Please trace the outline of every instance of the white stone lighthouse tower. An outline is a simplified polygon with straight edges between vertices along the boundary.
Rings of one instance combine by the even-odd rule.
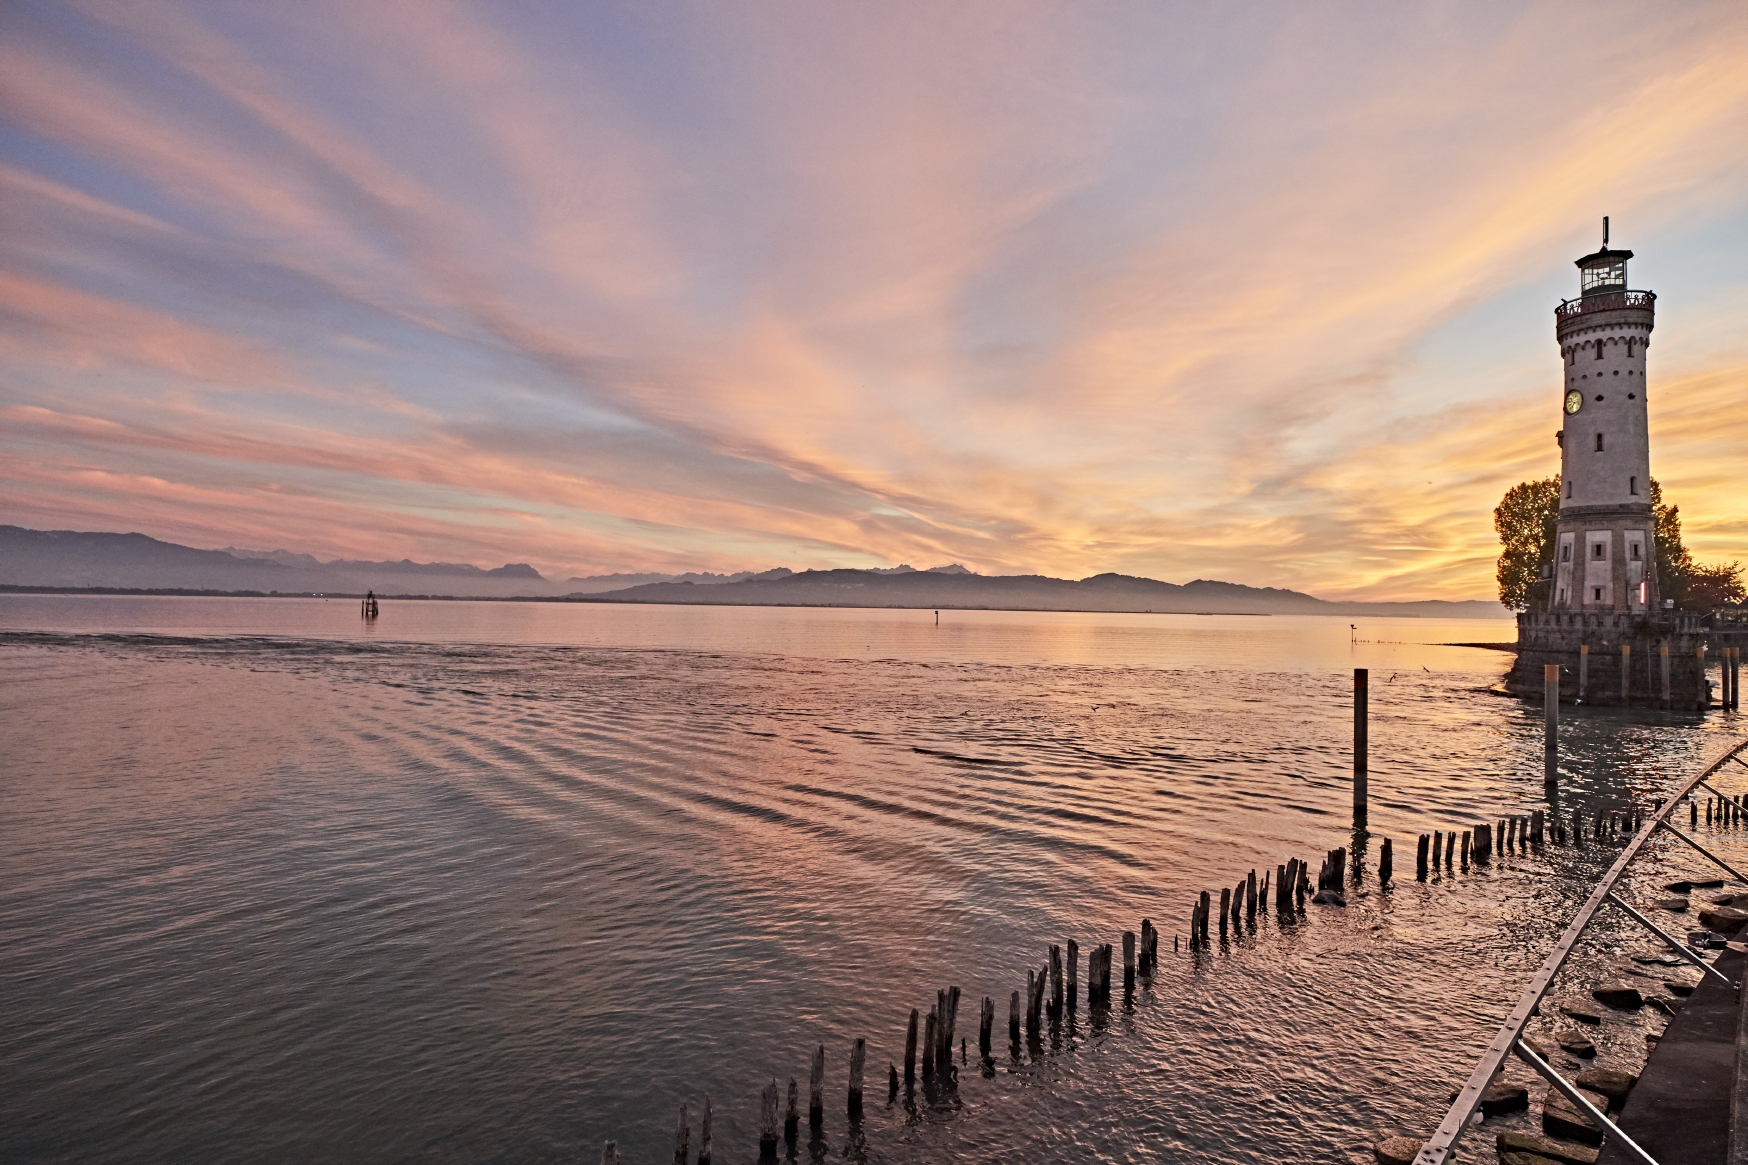
[[[1647,351],[1654,324],[1655,294],[1628,289],[1627,264],[1634,252],[1608,248],[1608,219],[1604,219],[1603,249],[1575,261],[1581,273],[1581,295],[1556,309],[1556,334],[1564,360],[1561,493],[1554,566],[1547,606],[1549,614],[1656,616],[1659,604],[1649,480]]]

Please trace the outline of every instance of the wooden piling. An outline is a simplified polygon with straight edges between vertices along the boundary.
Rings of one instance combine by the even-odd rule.
[[[1204,890],[1200,893],[1199,932],[1199,941],[1205,947],[1209,941],[1209,930],[1208,919],[1211,903],[1211,898],[1209,892]]]
[[[1065,1001],[1065,988],[1064,973],[1060,945],[1053,943],[1050,947],[1051,1014],[1054,1019],[1060,1020],[1063,1014]]]
[[[1476,863],[1482,863],[1490,860],[1493,848],[1491,826],[1486,823],[1478,823],[1473,828],[1473,836],[1472,855]]]
[[[1390,883],[1393,873],[1393,856],[1391,839],[1386,838],[1382,840],[1378,868],[1378,876],[1380,888],[1386,886]]]
[[[1075,1010],[1078,1006],[1078,984],[1079,946],[1075,940],[1070,939],[1067,943],[1067,962],[1066,971],[1068,1004],[1069,1010]]]
[[[778,1085],[776,1079],[772,1078],[769,1084],[761,1093],[760,1142],[760,1154],[762,1159],[774,1159],[778,1142]]]
[[[1113,956],[1113,945],[1108,943],[1101,945],[1100,966],[1100,991],[1101,1001],[1108,1006],[1111,999],[1111,989],[1110,985]]]
[[[992,1044],[992,1032],[995,1013],[995,1006],[992,998],[988,996],[983,996],[980,1014],[980,1055],[986,1059],[990,1056]]]
[[[1368,800],[1368,699],[1369,677],[1368,669],[1356,668],[1353,676],[1354,692],[1353,819],[1355,826],[1362,826],[1367,822]]]
[[[1690,801],[1690,826],[1698,826],[1698,821],[1699,806],[1697,801]]]
[[[962,992],[959,986],[954,985],[947,988],[945,994],[946,1011],[942,1042],[942,1054],[937,1056],[937,1069],[944,1064],[950,1067],[952,1060],[953,1043],[957,1036],[957,1012]]]
[[[1428,877],[1428,862],[1430,837],[1425,834],[1420,834],[1418,840],[1416,872],[1417,880],[1426,881]]]
[[[1149,918],[1142,918],[1136,962],[1137,966],[1137,973],[1142,977],[1149,977],[1151,973],[1149,962],[1149,943],[1152,936],[1153,928]]]
[[[914,1089],[917,1076],[918,1042],[919,1032],[919,1009],[913,1008],[910,1013],[907,1029],[905,1045],[905,1080],[907,1088]]]
[[[1544,750],[1544,782],[1551,785],[1558,782],[1558,727],[1560,680],[1560,665],[1547,663],[1544,667],[1544,693],[1545,715]]]
[[[1669,646],[1666,641],[1659,644],[1660,679],[1661,683],[1661,706],[1665,709],[1669,709],[1672,703],[1671,694],[1671,680]]]
[[[1472,831],[1465,830],[1462,835],[1460,866],[1465,872],[1469,868],[1472,854]]]
[[[851,1054],[849,1079],[847,1112],[852,1123],[860,1121],[863,1110],[863,1081],[866,1053],[866,1040],[858,1037],[855,1041]]]
[[[1122,935],[1124,968],[1123,973],[1124,990],[1127,995],[1133,992],[1135,983],[1136,961],[1136,935],[1134,931],[1125,930]]]
[[[1219,931],[1221,938],[1225,939],[1228,935],[1228,921],[1230,913],[1231,895],[1231,889],[1223,887],[1221,891]]]
[[[792,1148],[797,1140],[799,1121],[799,1094],[798,1083],[795,1077],[791,1076],[788,1083],[786,1115],[784,1125],[785,1139]]]
[[[1581,644],[1579,650],[1579,659],[1577,697],[1577,702],[1581,704],[1585,702],[1587,689],[1589,648],[1589,644]]]
[[[1246,916],[1248,921],[1254,921],[1257,908],[1258,886],[1256,872],[1253,868],[1249,873],[1246,882]]]
[[[1020,995],[1019,991],[1013,991],[1010,998],[1009,1031],[1010,1043],[1017,1048],[1020,1041],[1021,1020]]]
[[[1620,646],[1621,665],[1620,670],[1620,695],[1622,706],[1628,706],[1630,702],[1630,665],[1631,645],[1623,642]]]
[[[897,1098],[899,1087],[899,1080],[896,1066],[889,1063],[889,1092],[888,1101],[889,1105]]]
[[[708,1094],[705,1093],[699,1152],[695,1165],[712,1165],[713,1141],[713,1117],[711,1101]],[[771,1089],[775,1091],[776,1083],[773,1078]]]
[[[688,1111],[686,1105],[682,1104],[679,1110],[678,1122],[676,1127],[674,1145],[674,1157],[675,1165],[688,1165],[690,1152],[690,1132]]]
[[[822,1044],[816,1048],[811,1066],[810,1080],[809,1120],[811,1129],[817,1133],[823,1124],[823,1097],[825,1050]]]
[[[1038,1030],[1038,1018],[1035,1012],[1033,1001],[1037,996],[1036,972],[1028,968],[1027,972],[1026,995],[1026,1028],[1028,1037],[1036,1037]]]
[[[852,1123],[859,1122],[863,1113],[864,1076],[866,1055],[866,1039],[859,1038],[854,1041],[850,1057],[847,1092],[847,1114]]]
[[[1443,834],[1439,831],[1434,831],[1432,837],[1430,859],[1430,867],[1432,872],[1436,873],[1441,866]]]
[[[617,1142],[609,1139],[604,1144],[601,1159],[601,1165],[620,1165],[620,1159]]]
[[[922,1076],[925,1082],[933,1079],[936,1065],[936,1055],[939,1042],[938,1024],[939,1018],[935,1009],[931,1009],[926,1018],[922,1046]]]
[[[1697,701],[1696,706],[1698,710],[1704,711],[1709,703],[1709,682],[1706,671],[1706,649],[1704,643],[1695,647],[1695,660],[1697,672]]]

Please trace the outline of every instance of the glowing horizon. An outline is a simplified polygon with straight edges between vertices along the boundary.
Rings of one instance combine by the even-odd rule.
[[[1557,472],[1561,368],[1552,315],[1609,213],[1636,286],[1660,294],[1648,374],[1653,466],[1699,560],[1748,559],[1748,491],[1729,485],[1748,436],[1748,278],[1748,124],[1748,10],[1705,3],[1644,17],[1626,4],[1233,10],[1048,5],[667,7],[310,4],[281,9],[148,4],[11,7],[0,43],[4,468],[0,523],[143,533],[192,546],[298,550],[323,558],[530,562],[546,576],[961,563],[979,572],[1210,578],[1344,599],[1493,598],[1493,506],[1512,483]]]

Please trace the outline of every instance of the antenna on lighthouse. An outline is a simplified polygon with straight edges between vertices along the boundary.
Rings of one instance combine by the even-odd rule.
[[[1602,248],[1607,249],[1609,242],[1609,216],[1603,216],[1603,235]]]

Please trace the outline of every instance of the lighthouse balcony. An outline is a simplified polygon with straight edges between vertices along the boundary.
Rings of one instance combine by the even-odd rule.
[[[1591,315],[1597,311],[1624,311],[1633,309],[1654,311],[1657,306],[1657,292],[1630,292],[1626,290],[1615,290],[1615,292],[1600,292],[1591,296],[1581,296],[1576,299],[1562,299],[1554,310],[1554,323],[1563,324],[1583,315]]]

